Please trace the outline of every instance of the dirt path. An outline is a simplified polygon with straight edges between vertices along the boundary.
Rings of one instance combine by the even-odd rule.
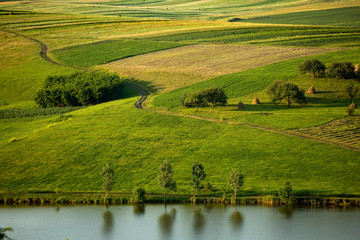
[[[269,132],[273,132],[291,136],[299,137],[304,139],[333,145],[346,148],[357,151],[360,151],[360,149],[353,147],[341,144],[342,143],[337,143],[315,138],[308,136],[298,134],[291,132],[273,129],[255,125],[237,122],[227,121],[223,121],[195,116],[191,115],[179,114],[169,112],[152,111],[159,114],[178,116],[214,122],[219,122],[236,125],[240,125],[252,128],[258,129]],[[78,67],[71,66],[60,63],[51,58],[47,55],[48,49],[47,45],[43,42],[37,39],[32,38],[9,30],[1,29],[2,31],[20,36],[31,40],[37,43],[41,46],[41,50],[40,55],[44,60],[50,63],[83,71],[87,71],[87,69],[83,69]],[[135,104],[136,108],[145,110],[142,105],[145,100],[147,99],[148,95],[145,90],[138,86],[130,83],[125,83],[130,87],[137,91],[142,96]]]

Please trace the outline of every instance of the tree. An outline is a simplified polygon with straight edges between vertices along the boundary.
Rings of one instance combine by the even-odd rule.
[[[202,91],[198,91],[194,93],[187,93],[185,92],[181,100],[182,105],[188,107],[195,107],[197,112],[198,108],[198,106],[206,104],[206,103],[203,92]]]
[[[351,83],[347,85],[346,90],[346,91],[351,99],[352,99],[352,102],[354,102],[355,97],[359,91],[359,88],[352,83]]]
[[[311,60],[306,60],[302,63],[299,65],[299,69],[302,75],[303,74],[309,73],[312,74],[312,75],[314,79],[316,75],[320,77],[322,77],[325,75],[325,71],[326,67],[325,66],[322,62],[317,59],[309,59]]]
[[[159,166],[158,171],[159,169],[158,178],[158,182],[161,188],[163,188],[165,192],[164,201],[165,203],[166,199],[166,194],[168,189],[175,191],[176,191],[176,183],[173,179],[173,173],[171,165],[168,160],[164,160],[162,164]]]
[[[107,199],[109,191],[111,191],[113,182],[114,172],[110,165],[108,164],[106,164],[102,169],[102,170],[100,173],[100,174],[103,178],[103,181],[102,188],[105,193],[105,199]]]
[[[231,187],[234,191],[234,201],[236,205],[236,195],[237,193],[243,185],[244,183],[244,178],[242,174],[237,169],[233,169],[230,174],[229,180],[228,181]]]
[[[356,76],[355,70],[355,66],[350,62],[334,62],[333,64],[332,62],[328,68],[328,76],[334,78],[344,79],[348,79],[355,78]]]
[[[227,102],[227,97],[225,94],[224,90],[219,87],[214,87],[207,89],[203,90],[203,93],[206,101],[212,104],[212,108],[214,108],[215,104],[225,105]]]
[[[285,83],[281,81],[275,81],[268,89],[267,91],[273,101],[278,101],[281,103],[282,100],[286,100],[288,103],[288,107],[290,107],[291,103],[294,103],[292,102],[303,104],[301,103],[306,103],[306,99],[305,97],[304,90],[300,89],[295,85],[290,83]]]
[[[195,161],[192,167],[193,182],[194,186],[193,184],[194,189],[193,200],[194,204],[196,201],[196,192],[198,192],[199,193],[204,187],[201,181],[205,179],[206,177],[205,170],[204,172],[204,167],[196,161]]]
[[[285,182],[284,186],[281,188],[280,188],[278,192],[281,202],[286,203],[284,204],[290,205],[294,204],[296,200],[292,191],[292,188],[289,182]]]

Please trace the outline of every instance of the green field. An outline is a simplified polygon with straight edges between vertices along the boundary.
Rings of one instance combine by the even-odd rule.
[[[346,80],[322,78],[300,75],[298,65],[305,60],[315,56],[327,65],[336,61],[349,61],[360,64],[360,32],[356,12],[360,4],[352,1],[293,1],[289,0],[261,1],[250,0],[242,1],[192,1],[178,0],[135,2],[130,0],[97,2],[78,0],[69,2],[39,1],[25,1],[0,2],[0,27],[44,42],[48,48],[48,55],[66,67],[50,63],[40,57],[40,45],[33,40],[0,30],[1,51],[0,68],[0,194],[61,191],[72,192],[101,192],[101,177],[99,173],[105,164],[111,163],[115,172],[114,193],[130,193],[134,187],[144,187],[148,193],[162,193],[157,181],[157,166],[166,158],[173,166],[179,195],[192,194],[191,165],[196,159],[203,164],[208,176],[204,182],[211,182],[219,196],[231,189],[227,183],[228,175],[233,168],[238,168],[245,175],[245,185],[240,195],[275,194],[285,181],[289,181],[298,195],[339,195],[360,196],[360,161],[358,125],[360,113],[355,109],[355,115],[348,118],[346,110],[351,101],[344,91],[349,81],[360,87],[359,79]],[[70,74],[77,70],[69,66],[84,68],[105,68],[133,78],[129,81],[142,87],[150,94],[144,105],[146,110],[136,109],[133,104],[139,99],[138,93],[127,85],[123,90],[122,99],[84,108],[65,108],[39,109],[33,99],[48,75]],[[308,103],[304,105],[293,104],[289,109],[285,104],[272,103],[266,94],[266,88],[275,80],[289,81],[307,90],[313,83],[319,94],[307,95]],[[191,92],[214,86],[223,87],[229,99],[228,105],[219,107],[200,107],[198,111],[180,106],[180,99],[184,92]],[[261,104],[251,105],[253,97],[259,97]],[[237,110],[238,101],[245,103],[245,109]],[[338,24],[334,24],[334,16],[344,17]],[[310,19],[320,19],[316,26],[311,26]],[[227,21],[235,17],[243,19],[235,22]]]

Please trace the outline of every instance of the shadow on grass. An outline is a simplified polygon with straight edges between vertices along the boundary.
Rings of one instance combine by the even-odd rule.
[[[129,79],[125,82],[136,85],[140,87],[145,90],[148,94],[154,94],[158,93],[159,89],[160,91],[161,89],[156,87],[151,83],[153,82],[141,80],[135,79]]]

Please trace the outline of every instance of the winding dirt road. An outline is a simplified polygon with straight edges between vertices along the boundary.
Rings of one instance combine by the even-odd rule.
[[[165,112],[153,111],[159,114],[177,116],[190,118],[214,122],[221,122],[227,124],[240,125],[252,128],[259,129],[264,131],[278,133],[291,136],[298,137],[309,140],[324,143],[346,148],[357,151],[360,151],[360,149],[358,148],[324,140],[315,138],[308,136],[302,135],[292,132],[277,130],[255,125],[237,122],[223,121],[212,119],[194,116],[192,115],[178,114],[170,112]],[[83,71],[87,71],[89,70],[81,68],[60,63],[51,58],[47,55],[48,49],[47,45],[43,42],[37,39],[32,38],[19,33],[4,29],[0,29],[2,31],[20,36],[28,39],[33,41],[37,43],[41,46],[41,50],[40,55],[44,60],[50,63],[79,70]],[[137,91],[142,97],[134,104],[136,108],[145,110],[142,105],[146,99],[147,99],[148,95],[145,90],[138,86],[130,83],[125,83],[130,87]]]

